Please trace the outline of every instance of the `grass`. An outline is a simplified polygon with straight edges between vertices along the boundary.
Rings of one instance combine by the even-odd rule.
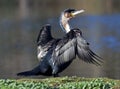
[[[38,79],[18,79],[14,80],[10,79],[0,79],[0,89],[120,89],[120,80],[116,80],[105,78],[89,78],[73,77],[57,77],[59,78],[54,78]]]

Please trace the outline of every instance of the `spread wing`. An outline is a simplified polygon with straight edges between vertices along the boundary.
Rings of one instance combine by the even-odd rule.
[[[51,35],[51,27],[48,23],[47,25],[43,26],[41,29],[37,38],[37,45],[39,46],[43,46],[51,40],[53,39]]]
[[[100,64],[102,61],[100,57],[98,56],[93,52],[91,50],[89,47],[89,43],[87,42],[86,41],[82,36],[77,36],[77,54],[79,58],[88,63],[92,63],[96,65],[100,65]]]
[[[47,24],[48,25],[43,26],[39,33],[38,38],[37,36],[37,41],[38,49],[37,47],[38,55],[37,54],[39,61],[43,59],[45,57],[49,50],[52,45],[53,41],[54,41],[51,35],[51,26]]]
[[[55,51],[54,49],[53,57],[52,61],[53,59],[53,64],[58,66],[64,64],[71,62],[74,58],[75,60],[75,58],[77,54],[79,58],[88,63],[92,63],[98,65],[99,65],[99,62],[102,62],[100,58],[94,53],[90,50],[89,45],[90,44],[86,42],[82,36],[82,34],[80,30],[78,29],[74,29],[76,30],[71,30],[70,32],[66,34],[66,37],[60,40],[57,45]]]

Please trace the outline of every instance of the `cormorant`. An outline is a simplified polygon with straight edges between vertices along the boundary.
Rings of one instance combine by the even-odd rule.
[[[62,28],[66,33],[66,34],[63,38],[59,39],[56,39],[52,37],[51,32],[51,26],[48,24],[42,27],[42,28],[39,33],[37,40],[37,44],[38,48],[37,47],[38,53],[38,55],[37,56],[39,60],[39,65],[31,70],[29,71],[22,72],[17,74],[19,76],[24,76],[39,75],[52,76],[57,77],[60,72],[61,72],[69,66],[74,59],[78,56],[78,58],[83,60],[84,61],[88,63],[92,63],[98,65],[102,62],[101,58],[94,53],[89,47],[89,43],[83,38],[81,30],[77,28],[72,29],[68,23],[69,20],[74,17],[78,14],[84,12],[84,10],[66,9],[66,10],[62,12],[60,20],[60,24]]]

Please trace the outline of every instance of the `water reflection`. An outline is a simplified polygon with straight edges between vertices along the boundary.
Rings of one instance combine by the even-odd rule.
[[[1,14],[0,17],[0,78],[11,78],[16,77],[16,73],[21,71],[28,70],[34,67],[38,63],[36,55],[36,38],[40,29],[41,26],[49,22],[52,26],[52,33],[54,37],[59,38],[63,36],[64,36],[64,31],[63,33],[59,25],[59,18],[58,16],[60,12],[63,8],[67,8],[65,6],[56,8],[54,12],[52,8],[49,8],[49,12],[46,8],[41,14],[41,9],[46,6],[42,4],[41,8],[35,7],[30,9],[29,7],[20,6],[20,8],[14,9],[16,8],[11,9],[10,7],[9,11],[7,7],[7,9],[3,8],[0,9]],[[119,31],[120,25],[120,14],[101,14],[101,16],[98,12],[98,14],[94,15],[85,14],[81,15],[76,18],[71,20],[70,24],[74,27],[79,27],[82,31],[85,38],[90,44],[91,48],[96,52],[103,58],[105,62],[104,62],[103,66],[99,67],[89,64],[87,64],[79,60],[75,60],[70,66],[70,67],[66,69],[63,73],[61,73],[62,76],[67,75],[71,76],[74,75],[86,77],[101,77],[120,78],[120,68],[119,70],[120,63],[120,59],[119,61],[120,55],[120,34],[120,29]],[[20,3],[24,3],[25,0],[20,1],[24,1]],[[61,0],[60,3],[62,3]],[[24,9],[27,8],[26,10]],[[22,14],[25,13],[27,14]]]
[[[105,37],[101,40],[106,44],[109,44],[106,46],[110,49],[114,51],[118,51],[119,53],[120,50],[117,48],[120,48],[120,42],[116,37],[112,36],[107,36],[109,37]]]

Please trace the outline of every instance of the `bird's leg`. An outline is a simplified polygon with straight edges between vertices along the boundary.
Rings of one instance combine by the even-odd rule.
[[[53,77],[59,77],[59,75],[57,74],[53,74]]]
[[[58,67],[56,65],[53,69],[52,73],[54,77],[59,77],[58,72]]]

